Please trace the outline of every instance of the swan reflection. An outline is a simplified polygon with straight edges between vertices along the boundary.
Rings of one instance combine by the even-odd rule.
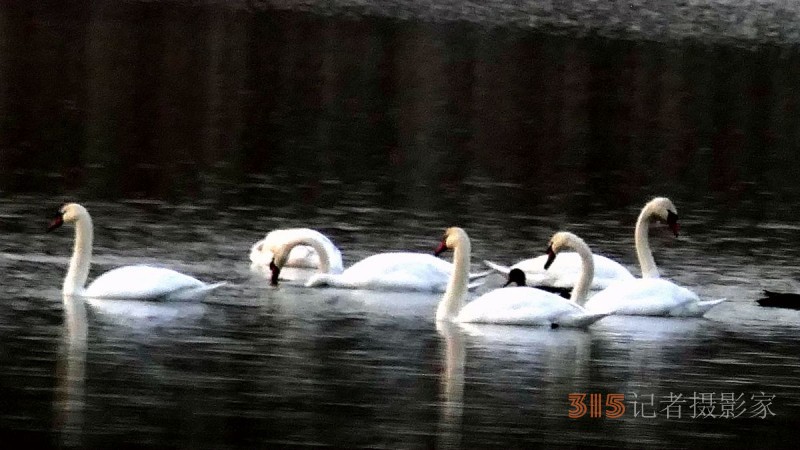
[[[437,322],[436,327],[438,332],[444,339],[444,370],[442,374],[440,396],[441,405],[439,426],[437,436],[437,448],[461,448],[463,405],[465,353],[464,341],[462,331],[457,325],[449,322]]]
[[[64,313],[64,322],[63,343],[58,355],[57,368],[57,385],[56,398],[54,403],[55,413],[55,429],[60,431],[60,440],[63,446],[68,447],[80,446],[83,426],[85,399],[85,373],[87,342],[87,331],[86,308],[82,297],[78,296],[65,295],[63,299]]]

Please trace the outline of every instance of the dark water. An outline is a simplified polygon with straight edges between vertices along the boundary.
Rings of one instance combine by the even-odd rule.
[[[759,4],[756,21],[724,1],[647,15],[654,36],[607,28],[519,25],[525,2],[486,2],[486,9],[409,9],[407,1],[331,10],[314,1],[285,9],[285,2],[94,2],[4,2],[0,10],[0,291],[0,433],[35,447],[261,448],[287,445],[406,448],[460,448],[556,446],[781,448],[795,443],[800,404],[796,339],[800,312],[756,307],[754,301],[764,287],[797,292],[799,239],[796,221],[799,122],[793,119],[798,105],[800,58],[786,11]],[[486,258],[508,263],[541,254],[552,232],[565,228],[581,235],[596,251],[620,260],[635,272],[632,225],[644,201],[663,194],[676,201],[683,226],[679,240],[654,227],[652,241],[663,274],[705,297],[730,299],[701,319],[606,318],[586,331],[496,327],[438,327],[432,319],[439,296],[281,287],[275,290],[249,270],[248,249],[270,229],[299,226],[319,228],[341,247],[347,265],[376,252],[405,249],[430,252],[446,226],[462,225],[473,239],[473,263]],[[124,312],[64,302],[59,293],[72,242],[71,229],[43,235],[46,221],[63,201],[85,203],[94,217],[96,236],[92,277],[123,264],[158,263],[210,281],[230,282],[201,305],[165,306],[120,304]],[[568,393],[625,393],[626,414],[619,419],[568,418]],[[737,418],[692,418],[691,395],[713,392],[717,416],[722,396],[741,396],[746,411]],[[592,8],[568,1],[544,22],[610,23]],[[658,407],[655,418],[635,417],[632,400],[651,396]],[[684,395],[680,419],[662,411],[671,393]],[[751,417],[760,394],[772,399],[768,418]],[[503,282],[492,277],[484,290]]]
[[[231,285],[210,297],[205,305],[163,306],[135,304],[123,312],[93,307],[86,312],[89,329],[70,332],[70,317],[83,305],[63,304],[59,291],[71,243],[71,229],[43,236],[42,206],[49,198],[20,197],[4,201],[5,252],[1,255],[4,303],[0,320],[4,434],[24,437],[32,442],[102,448],[120,443],[155,447],[248,448],[290,444],[383,447],[527,447],[539,444],[677,447],[698,446],[724,447],[785,446],[794,441],[800,398],[796,391],[798,311],[758,308],[753,301],[763,287],[793,287],[796,227],[736,222],[716,230],[711,212],[682,207],[685,235],[676,241],[654,228],[653,242],[663,272],[707,298],[730,298],[702,319],[607,318],[585,331],[479,326],[438,328],[433,320],[438,295],[316,289],[287,285],[271,289],[264,278],[249,273],[248,247],[272,226],[307,222],[306,214],[257,208],[247,212],[192,205],[89,203],[97,228],[93,276],[118,265],[154,261],[209,280],[228,280]],[[561,227],[580,232],[595,247],[635,268],[630,223],[620,224],[617,212],[592,214],[576,222],[557,217],[505,216],[483,210],[472,217],[467,228],[474,240],[474,262],[487,257],[508,261],[540,254],[550,232]],[[439,217],[406,210],[364,207],[349,220],[320,208],[311,218],[342,247],[347,265],[375,251],[409,248],[430,252],[445,225]],[[568,419],[568,393],[582,393],[654,395],[656,406],[671,394],[716,393],[714,398],[743,393],[747,412],[737,418],[692,418],[688,400],[679,419],[662,411],[653,418],[635,417],[632,403],[621,419]],[[752,394],[774,395],[767,419],[751,418]],[[398,218],[391,229],[379,225],[387,214]],[[509,237],[505,230],[524,227],[524,234]],[[488,284],[495,287],[503,280],[493,277]]]

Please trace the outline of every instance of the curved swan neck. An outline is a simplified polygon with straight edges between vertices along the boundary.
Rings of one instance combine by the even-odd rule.
[[[309,229],[297,230],[297,235],[288,240],[284,248],[285,255],[288,257],[289,252],[295,247],[299,245],[307,245],[313,248],[318,254],[320,263],[319,270],[322,273],[331,273],[331,256],[325,242],[325,238],[317,231]]]
[[[470,263],[471,246],[469,238],[463,230],[460,230],[457,240],[457,244],[453,246],[454,255],[453,258],[453,269],[444,294],[442,299],[438,305],[436,317],[436,321],[449,321],[455,318],[463,306],[468,290]]]
[[[581,258],[582,263],[581,274],[574,287],[570,297],[570,300],[582,306],[586,303],[594,275],[594,261],[592,253],[587,244],[581,239],[573,235],[569,241],[569,245]]]
[[[649,243],[649,227],[654,211],[649,202],[642,210],[637,220],[635,231],[635,244],[637,256],[642,274],[642,278],[659,278],[660,275],[653,256]]]
[[[75,224],[75,237],[73,251],[67,274],[65,278],[62,291],[64,295],[76,295],[81,294],[88,278],[92,254],[93,238],[93,226],[91,218],[87,211],[84,208],[79,214]]]

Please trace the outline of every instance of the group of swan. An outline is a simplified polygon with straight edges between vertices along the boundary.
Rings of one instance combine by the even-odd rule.
[[[537,284],[558,288],[573,288],[569,299],[535,287],[519,286],[493,290],[464,305],[469,290],[478,286],[489,272],[470,273],[470,242],[465,230],[455,227],[448,229],[434,255],[408,252],[394,252],[372,255],[344,270],[340,250],[325,236],[314,230],[303,228],[275,230],[253,246],[250,257],[254,267],[268,267],[272,284],[277,285],[284,267],[309,268],[317,271],[306,281],[305,286],[331,286],[344,288],[444,292],[435,317],[440,321],[584,327],[610,314],[678,316],[699,316],[723,300],[701,301],[692,291],[660,278],[648,242],[648,225],[655,220],[666,222],[677,236],[678,230],[677,213],[672,202],[665,198],[656,198],[646,204],[638,219],[635,232],[636,249],[643,277],[638,279],[616,262],[593,253],[583,240],[569,232],[559,232],[552,237],[547,255],[523,261],[509,268],[486,262],[494,269],[509,275],[523,286],[527,277]],[[102,299],[171,300],[201,299],[224,283],[208,284],[170,269],[139,265],[117,268],[103,274],[85,288],[91,260],[93,231],[91,217],[83,206],[71,202],[63,206],[48,228],[50,232],[66,223],[75,223],[75,241],[73,253],[63,287],[63,294]],[[454,251],[453,264],[436,257],[448,248]],[[556,259],[560,249],[573,249]],[[590,298],[590,289],[604,289]]]
[[[277,230],[269,233],[265,239],[255,244],[251,250],[250,257],[254,265],[268,265],[271,272],[271,284],[278,285],[281,272],[284,267],[318,267],[318,273],[313,274],[305,283],[306,287],[329,286],[341,288],[407,291],[420,291],[443,292],[453,268],[451,264],[430,254],[407,252],[391,252],[372,255],[356,263],[345,270],[342,268],[341,253],[328,238],[317,231],[303,228]],[[476,281],[488,275],[489,272],[469,274],[470,287],[476,287],[481,284]],[[295,254],[299,248],[301,253]]]
[[[486,293],[465,305],[466,291],[464,274],[468,272],[470,261],[470,239],[462,228],[453,227],[447,230],[440,248],[453,249],[455,269],[446,292],[439,304],[436,315],[437,321],[449,321],[465,323],[485,323],[519,325],[542,325],[576,327],[584,327],[610,314],[688,317],[700,316],[725,299],[701,301],[696,294],[669,281],[658,278],[626,279],[613,282],[604,290],[588,298],[595,270],[595,260],[588,245],[576,235],[568,232],[557,232],[551,239],[545,256],[544,269],[551,267],[561,249],[568,248],[573,249],[580,259],[581,272],[569,299],[541,289],[521,286],[500,288]]]
[[[566,252],[546,270],[544,266],[548,256],[544,255],[520,261],[509,268],[490,261],[484,261],[489,267],[507,276],[512,269],[521,269],[526,275],[526,279],[535,286],[544,286],[563,289],[568,289],[575,285],[581,272],[581,256],[576,252]],[[659,278],[660,275],[649,245],[649,225],[655,221],[666,222],[673,233],[678,237],[679,229],[677,211],[671,200],[663,197],[657,197],[648,202],[641,211],[636,223],[634,236],[636,252],[643,278]],[[629,270],[615,261],[603,256],[594,254],[593,259],[595,269],[594,278],[591,285],[591,289],[605,289],[614,282],[636,279]]]

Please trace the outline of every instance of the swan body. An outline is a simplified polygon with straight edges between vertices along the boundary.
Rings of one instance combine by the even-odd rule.
[[[432,255],[409,252],[391,252],[372,255],[358,262],[340,274],[315,274],[306,283],[306,287],[326,286],[356,289],[392,290],[444,292],[449,276],[453,269],[451,264]],[[470,288],[476,287],[480,284],[471,284]]]
[[[580,276],[581,256],[574,252],[565,252],[545,271],[544,266],[547,259],[547,254],[521,261],[509,267],[500,265],[489,261],[483,261],[486,265],[497,272],[507,275],[514,269],[523,270],[530,286],[542,286],[558,288],[573,288]],[[631,280],[635,278],[624,266],[604,256],[592,254],[595,270],[591,289],[603,289],[615,281],[622,279]]]
[[[172,301],[186,301],[205,296],[210,291],[225,283],[207,284],[192,277],[170,269],[143,265],[134,265],[121,267],[108,271],[97,278],[85,289],[83,296],[91,298],[120,299],[145,300],[160,299]]]
[[[295,228],[293,229],[279,229],[269,232],[264,238],[253,245],[250,252],[251,268],[268,269],[274,257],[272,249],[300,234],[312,235],[325,248],[328,255],[329,263],[328,271],[332,273],[342,273],[343,267],[341,252],[326,236],[314,230],[303,228]],[[319,253],[313,247],[306,245],[298,245],[291,249],[284,267],[311,269],[317,269],[322,265]]]
[[[549,292],[529,287],[505,287],[491,291],[464,305],[466,295],[470,260],[470,242],[465,230],[454,227],[448,229],[442,242],[437,250],[453,249],[455,267],[448,284],[447,289],[437,309],[436,320],[466,323],[486,323],[508,325],[534,325],[576,327],[585,327],[606,316],[606,313],[590,313],[578,304],[587,295],[593,274],[593,262],[589,248],[582,240],[573,234],[564,232],[554,235],[548,250],[550,252],[563,246],[574,247],[581,255],[585,264],[580,278],[572,293],[572,299],[568,300]]]
[[[332,245],[327,245],[330,241],[317,231],[308,229],[285,230],[281,241],[274,243],[268,250],[274,255],[270,265],[272,272],[272,284],[277,285],[281,270],[285,266],[291,252],[296,246],[304,245],[312,247],[320,258],[319,272],[311,276],[304,285],[308,287],[316,287],[327,286],[341,288],[398,291],[416,291],[443,292],[453,268],[452,264],[428,254],[408,252],[391,252],[372,255],[343,270],[336,271],[330,260],[336,257],[331,251]],[[470,275],[471,280],[477,280],[489,274],[485,273]],[[476,281],[468,286],[474,288],[480,285],[481,281]]]
[[[63,206],[48,228],[48,233],[66,223],[75,223],[75,243],[67,274],[64,281],[62,291],[65,296],[80,296],[89,298],[102,299],[154,300],[175,301],[202,300],[209,292],[226,283],[208,284],[189,276],[170,269],[141,265],[120,267],[107,272],[99,277],[87,287],[84,287],[88,277],[91,260],[93,240],[93,227],[91,218],[87,210],[79,204],[71,203]]]
[[[547,271],[543,267],[547,256],[542,256],[524,260],[510,267],[497,264],[490,261],[484,261],[491,269],[506,275],[514,268],[519,268],[525,272],[530,284],[565,288],[575,286],[581,270],[581,258],[575,253],[562,253]],[[671,200],[663,197],[657,197],[648,202],[641,211],[636,224],[634,237],[637,256],[642,274],[642,278],[659,278],[659,272],[653,257],[649,244],[649,235],[648,230],[651,223],[657,221],[666,222],[677,237],[679,230],[677,211]],[[595,273],[591,288],[596,290],[605,289],[614,282],[635,279],[629,270],[615,261],[600,255],[593,255],[595,267]]]
[[[699,317],[716,305],[726,300],[724,299],[701,301],[697,294],[670,281],[658,278],[644,278],[615,283],[590,298],[584,305],[587,310],[617,315],[629,315],[675,317]]]

